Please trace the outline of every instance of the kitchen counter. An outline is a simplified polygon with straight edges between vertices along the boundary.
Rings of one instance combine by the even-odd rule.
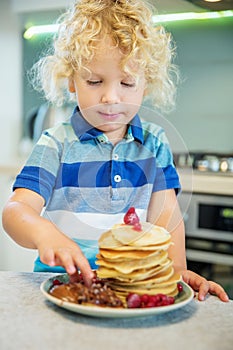
[[[183,192],[188,192],[208,194],[215,194],[220,195],[233,196],[233,172],[218,172],[218,173],[207,171],[200,171],[189,169],[184,169],[178,168],[177,171],[178,171]]]
[[[233,346],[233,334],[232,330],[233,320],[233,300],[227,303],[221,302],[216,296],[208,296],[204,303],[194,299],[182,308],[159,315],[138,318],[108,319],[84,316],[62,309],[46,300],[40,290],[40,283],[54,275],[49,273],[34,273],[0,272],[0,283],[1,287],[0,302],[0,349],[5,350],[17,349],[32,350],[43,349],[47,350],[60,349],[101,350],[105,349],[112,350],[118,349],[137,350],[155,350],[185,349],[212,350],[230,350]]]

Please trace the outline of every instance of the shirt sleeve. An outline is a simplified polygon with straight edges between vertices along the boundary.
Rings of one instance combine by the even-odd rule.
[[[40,138],[34,147],[31,154],[28,159],[25,165],[17,176],[15,181],[13,185],[13,191],[17,188],[25,188],[33,191],[41,195],[44,199],[46,203],[49,199],[55,185],[56,177],[59,168],[60,162],[60,145],[58,141],[47,131],[45,131]]]
[[[156,139],[156,156],[155,160],[156,166],[156,173],[155,180],[153,186],[153,192],[169,189],[175,189],[176,193],[180,192],[181,187],[178,174],[174,164],[172,152],[167,138],[163,129],[162,128]]]

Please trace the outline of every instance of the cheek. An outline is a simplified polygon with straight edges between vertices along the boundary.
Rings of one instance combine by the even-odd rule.
[[[88,95],[84,95],[77,97],[77,99],[78,105],[81,111],[91,117],[94,112],[96,108],[99,104],[92,96]]]
[[[97,97],[95,93],[89,91],[89,90],[82,89],[81,91],[77,91],[77,100],[79,101],[79,105],[82,105],[84,109],[85,108],[91,107],[97,105],[99,102],[98,95]]]
[[[144,90],[141,90],[141,89],[129,95],[128,96],[128,102],[136,105],[141,105],[144,95]]]
[[[88,107],[88,103],[89,99],[86,97],[89,96],[81,91],[77,91],[77,93],[76,94],[79,107],[84,109]]]

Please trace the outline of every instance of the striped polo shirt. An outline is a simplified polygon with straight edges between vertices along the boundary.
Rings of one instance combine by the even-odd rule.
[[[125,137],[115,145],[110,142],[105,134],[87,123],[76,108],[69,121],[57,125],[43,132],[39,140],[34,147],[30,156],[22,170],[16,179],[13,188],[25,188],[36,192],[44,198],[45,206],[42,215],[54,223],[60,230],[73,239],[84,242],[86,246],[90,246],[97,241],[101,233],[110,228],[113,224],[123,222],[123,216],[130,206],[134,206],[141,220],[146,221],[148,207],[152,193],[158,191],[168,189],[179,189],[180,185],[178,176],[174,165],[171,151],[163,129],[153,123],[141,121],[138,115],[135,116],[128,127]]]

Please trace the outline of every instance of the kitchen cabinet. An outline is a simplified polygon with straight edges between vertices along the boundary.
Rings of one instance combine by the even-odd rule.
[[[179,170],[182,187],[182,191],[178,198],[184,218],[186,235],[186,252],[188,268],[200,274],[221,284],[232,298],[233,294],[233,278],[232,280],[233,259],[233,172],[227,172],[225,173],[193,170],[181,169]]]
[[[1,249],[0,258],[0,271],[22,271],[29,272],[33,270],[33,262],[37,254],[37,251],[27,249],[20,246],[13,241],[4,231],[1,224],[0,231],[0,245]],[[0,179],[1,177],[0,186],[0,191],[1,195],[0,200],[0,209],[2,213],[3,207],[11,193],[11,187],[15,177],[20,167],[19,166],[5,165],[0,165]]]

